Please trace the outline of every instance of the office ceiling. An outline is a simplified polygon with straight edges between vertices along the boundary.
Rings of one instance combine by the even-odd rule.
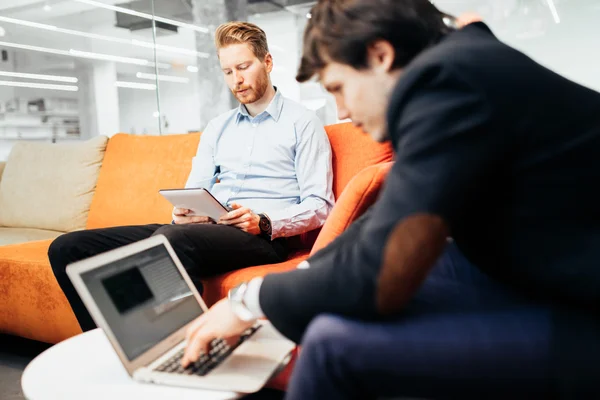
[[[118,13],[111,6],[123,7],[146,13],[152,13],[150,0],[127,1],[123,0],[0,0],[0,41],[22,43],[32,46],[44,46],[68,52],[72,49],[110,54],[123,57],[137,57],[150,60],[154,57],[148,47],[116,45],[110,41],[94,40],[64,32],[65,29],[104,35],[121,40],[153,42],[148,23],[135,31],[118,27]],[[561,35],[572,39],[577,32],[580,37],[596,35],[600,44],[600,26],[597,22],[600,17],[600,0],[432,0],[440,9],[455,15],[467,11],[479,12],[500,37],[512,43],[542,38],[547,43],[551,43],[555,36]],[[292,13],[305,16],[316,1],[298,0],[248,0],[248,10],[250,14],[263,14]],[[156,15],[178,21],[192,23],[192,0],[154,0]],[[177,33],[165,31],[158,42],[162,45],[195,50],[194,31],[180,28]],[[180,65],[193,65],[197,60],[196,56],[183,53],[158,53],[159,60]],[[63,32],[53,31],[53,27],[61,28]],[[131,28],[128,21],[120,25]],[[43,29],[34,24],[46,24]],[[6,18],[13,19],[13,22],[7,22]],[[22,22],[15,24],[14,19]]]

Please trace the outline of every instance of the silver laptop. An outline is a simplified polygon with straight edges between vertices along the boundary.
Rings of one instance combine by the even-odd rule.
[[[280,335],[267,321],[260,321],[233,343],[213,341],[210,352],[204,355],[188,369],[181,368],[179,361],[184,351],[186,330],[192,321],[207,310],[206,306],[165,236],[157,235],[145,240],[74,263],[67,267],[67,273],[98,327],[102,328],[129,374],[137,381],[161,384],[250,393],[258,391],[277,372],[287,363],[295,344]]]

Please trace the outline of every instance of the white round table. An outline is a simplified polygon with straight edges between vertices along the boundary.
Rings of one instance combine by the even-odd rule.
[[[214,400],[237,399],[242,396],[234,392],[224,392],[140,383],[133,380],[124,368],[101,328],[68,339],[48,349],[32,360],[23,373],[21,383],[24,395],[28,400],[67,399],[104,399],[108,400],[129,399],[133,400],[174,399]]]

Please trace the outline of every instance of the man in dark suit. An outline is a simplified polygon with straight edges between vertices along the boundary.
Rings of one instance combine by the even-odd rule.
[[[453,19],[437,10],[428,0],[319,0],[305,31],[304,53],[297,79],[302,82],[314,76],[336,97],[340,118],[350,118],[377,141],[392,140],[398,156],[378,202],[332,244],[289,273],[269,275],[233,289],[228,300],[220,302],[191,326],[184,364],[195,360],[213,337],[229,337],[240,332],[264,314],[283,334],[304,344],[287,394],[288,399],[330,399],[363,398],[367,395],[427,397],[494,398],[598,397],[600,369],[600,192],[595,187],[600,180],[600,94],[572,82],[543,67],[498,40],[484,23],[474,23],[456,31]]]

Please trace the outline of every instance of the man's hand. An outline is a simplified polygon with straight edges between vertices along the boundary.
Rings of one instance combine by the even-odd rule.
[[[259,227],[260,217],[248,208],[232,202],[231,206],[234,210],[221,217],[218,223],[220,224],[233,226],[244,231],[254,235],[259,235],[261,232]]]
[[[198,360],[201,354],[206,353],[209,349],[210,342],[215,339],[222,339],[226,340],[234,338],[240,335],[247,329],[254,325],[255,321],[246,322],[239,319],[233,312],[229,303],[228,299],[223,299],[217,303],[206,312],[195,320],[188,329],[186,334],[187,346],[183,357],[181,363],[184,368],[190,364]]]
[[[172,215],[173,220],[175,224],[180,224],[178,225],[187,224],[215,224],[214,220],[207,216],[188,216],[187,214],[191,213],[191,210],[187,209],[178,208],[174,208]]]

